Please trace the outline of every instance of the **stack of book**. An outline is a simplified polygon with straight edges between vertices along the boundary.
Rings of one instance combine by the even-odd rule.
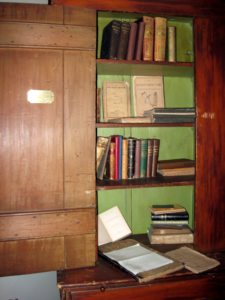
[[[189,219],[189,215],[185,208],[177,204],[171,205],[153,205],[148,207],[151,213],[152,225],[148,228],[147,233],[148,237],[151,244],[172,244],[189,243],[193,243],[194,238],[193,233],[189,227],[188,224]]]
[[[102,137],[98,137],[97,141],[96,150],[96,162],[97,178],[102,179],[106,177],[111,180],[127,179],[142,178],[146,178],[155,177],[157,173],[157,167],[159,150],[160,140],[158,139],[146,139],[126,138],[119,136]]]
[[[191,123],[195,122],[195,116],[196,116],[195,112],[195,108],[153,108],[155,109],[145,111],[144,113],[144,117],[150,117],[152,123]]]
[[[195,173],[195,171],[194,160],[182,158],[181,159],[177,159],[165,160],[158,161],[157,166],[157,173],[163,176],[175,176],[194,175]]]
[[[167,33],[167,18],[157,17],[153,18],[149,16],[144,16],[131,23],[130,22],[114,20],[109,23],[103,30],[100,59],[105,59],[137,60],[153,61],[165,61]],[[176,34],[175,27],[168,27],[168,41],[169,61],[176,61],[175,52]]]

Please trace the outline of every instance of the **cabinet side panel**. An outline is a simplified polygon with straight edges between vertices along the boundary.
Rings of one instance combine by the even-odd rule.
[[[225,91],[225,72],[224,68],[225,64],[225,59],[224,55],[225,49],[224,35],[225,29],[225,21],[202,19],[196,19],[195,24],[196,79],[196,96],[197,118],[196,136],[197,140],[196,149],[196,185],[195,226],[195,242],[201,251],[207,251],[221,249],[225,249],[225,186],[224,182],[225,174],[225,125],[224,121],[225,103],[224,99]]]
[[[95,234],[85,234],[83,235],[69,236],[65,237],[65,247],[66,267],[67,269],[78,268],[90,266],[94,266],[95,265],[96,257],[96,248],[95,243],[96,239]]]
[[[88,207],[95,206],[95,53],[82,51],[65,51],[64,58],[64,64],[65,68],[64,77],[64,89],[65,93],[64,114],[64,124],[65,122],[64,139],[65,167],[65,208],[71,208]]]
[[[0,157],[0,212],[28,211],[50,209],[59,209],[63,207],[63,133],[62,125],[63,123],[63,94],[62,63],[63,51],[16,49],[8,49],[0,48],[0,88],[1,92],[0,97],[0,134],[1,138]],[[51,103],[30,103],[27,99],[28,90],[36,90],[53,91],[55,100]]]
[[[87,8],[70,6],[71,7],[65,6],[64,7],[64,24],[68,24],[80,26],[91,26],[96,27],[96,10]]]
[[[65,262],[64,261],[64,237],[56,237],[58,238],[40,239],[23,240],[17,241],[12,241],[0,242],[0,255],[1,259],[0,268],[0,276],[5,276],[25,274],[36,273],[64,269]]]

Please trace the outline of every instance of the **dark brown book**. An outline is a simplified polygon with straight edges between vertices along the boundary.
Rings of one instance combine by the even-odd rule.
[[[134,56],[134,60],[142,60],[143,52],[142,54],[143,48],[143,43],[145,27],[145,23],[144,22],[140,22],[138,25],[137,35],[135,49]]]
[[[157,168],[159,170],[165,169],[180,168],[190,167],[194,167],[194,160],[192,160],[183,158],[181,159],[176,159],[166,160],[162,160],[158,161]]]
[[[111,142],[110,145],[109,153],[108,155],[106,167],[106,175],[110,180],[114,180],[115,178],[115,143]]]
[[[148,139],[148,146],[147,159],[147,163],[146,176],[147,178],[151,178],[152,176],[152,169],[153,153],[153,139]]]
[[[96,123],[99,123],[100,121],[100,117],[101,101],[100,95],[101,91],[101,88],[97,88],[96,107]]]
[[[151,226],[153,235],[154,234],[177,234],[192,233],[192,232],[188,225],[182,225],[172,228],[171,228],[167,225],[168,226],[164,225],[166,227],[162,227],[161,223],[160,225],[161,227],[156,226],[159,224],[152,224]]]
[[[127,54],[126,59],[129,60],[133,60],[134,58],[134,54],[136,38],[138,25],[137,23],[131,23],[130,30],[129,38],[128,43]]]
[[[117,53],[117,59],[121,60],[125,60],[127,55],[128,42],[129,38],[130,27],[130,23],[125,21],[122,21],[121,24],[120,36],[119,39]]]
[[[121,22],[117,20],[112,20],[103,30],[102,42],[101,47],[101,56],[100,54],[101,59],[116,59],[117,57],[117,53],[119,38],[120,34]]]
[[[140,168],[141,152],[141,140],[136,140],[135,155],[135,169],[134,178],[140,178]]]
[[[135,155],[136,139],[134,138],[128,138],[128,172],[127,177],[128,179],[132,179],[134,177],[135,161]]]
[[[153,154],[152,169],[152,177],[156,177],[157,170],[157,166],[158,160],[159,150],[160,140],[158,139],[154,139],[153,142],[154,140],[153,145]]]

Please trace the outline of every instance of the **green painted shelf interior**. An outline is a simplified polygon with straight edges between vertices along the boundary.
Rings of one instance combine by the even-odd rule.
[[[112,207],[117,205],[134,234],[141,233],[146,233],[151,223],[151,214],[147,208],[151,204],[171,204],[176,203],[185,207],[189,214],[189,225],[193,230],[194,226],[194,186],[174,186],[172,187],[165,187],[143,188],[98,191],[98,214]],[[184,158],[195,159],[195,127],[190,127],[117,127],[113,128],[96,128],[97,136],[121,135],[125,137],[131,137],[148,139],[149,138],[156,138],[160,139],[159,160],[169,159]],[[165,107],[194,107],[194,72],[185,72],[185,66],[181,75],[174,76],[167,73],[164,77],[164,87]],[[177,61],[182,62],[193,62],[193,20],[189,18],[177,18],[168,17],[168,26],[176,26],[177,38]],[[113,19],[122,20],[126,20],[131,22],[136,20],[142,15],[133,14],[100,12],[98,16],[98,50],[97,57],[100,58],[100,52],[102,32],[103,28]],[[130,83],[132,117],[134,116],[133,95],[133,75],[138,75],[140,74],[124,75],[113,75],[108,66],[108,74],[97,74],[97,87],[102,88],[102,81],[126,81]],[[152,77],[151,68],[144,74]],[[100,119],[103,123],[103,111],[101,106],[101,115]]]

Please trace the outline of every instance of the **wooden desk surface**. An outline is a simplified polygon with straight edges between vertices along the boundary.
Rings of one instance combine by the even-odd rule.
[[[58,271],[57,276],[58,287],[60,290],[62,300],[78,299],[148,299],[151,294],[151,299],[178,299],[182,298],[189,299],[225,299],[225,251],[206,253],[204,254],[221,262],[220,265],[212,270],[199,274],[194,274],[186,269],[183,269],[179,271],[151,281],[147,283],[140,284],[132,277],[123,271],[106,261],[100,257],[95,267]],[[155,249],[163,253],[177,248],[184,245],[151,245],[150,247]],[[131,237],[144,244],[149,245],[147,235],[134,235]],[[193,245],[188,244],[187,246],[193,248]]]

